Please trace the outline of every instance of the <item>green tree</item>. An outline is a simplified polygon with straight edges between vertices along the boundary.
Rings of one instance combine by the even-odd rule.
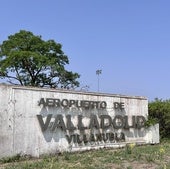
[[[170,138],[170,100],[155,99],[154,101],[150,102],[148,107],[149,109],[149,117],[155,119],[159,122],[160,130],[161,139],[162,138]]]
[[[77,73],[74,73],[65,69],[65,65],[69,63],[68,57],[64,53],[61,48],[62,48],[61,44],[57,43],[53,40],[46,41],[42,40],[41,36],[36,36],[30,31],[21,30],[21,31],[15,34],[8,37],[8,40],[4,41],[0,46],[0,78],[4,79],[8,82],[12,84],[19,84],[25,86],[34,86],[43,87],[58,88],[56,87],[63,88],[67,88],[78,87],[80,83],[76,80],[81,76]]]

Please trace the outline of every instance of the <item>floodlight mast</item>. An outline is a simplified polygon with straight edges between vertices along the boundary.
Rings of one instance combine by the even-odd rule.
[[[97,71],[96,69],[96,74],[98,78],[98,93],[100,90],[100,81],[99,76],[102,72],[101,68],[100,70],[99,68]]]

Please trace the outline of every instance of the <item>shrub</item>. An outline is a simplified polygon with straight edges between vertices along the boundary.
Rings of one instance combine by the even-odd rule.
[[[149,118],[156,119],[158,121],[160,128],[160,134],[161,138],[170,138],[170,100],[166,100],[158,99],[156,98],[155,100],[149,103],[148,108],[149,114]]]

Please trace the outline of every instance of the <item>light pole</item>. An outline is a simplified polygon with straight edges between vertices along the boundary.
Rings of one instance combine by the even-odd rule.
[[[100,69],[98,70],[96,70],[96,74],[98,77],[98,93],[99,91],[99,76],[102,72],[102,70]]]

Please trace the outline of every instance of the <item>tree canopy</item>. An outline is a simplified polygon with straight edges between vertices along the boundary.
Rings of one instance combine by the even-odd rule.
[[[13,35],[10,35],[7,40],[0,44],[0,78],[4,79],[8,82],[12,84],[19,84],[25,86],[36,86],[40,87],[61,88],[67,88],[78,87],[80,83],[76,80],[81,76],[77,73],[74,73],[65,69],[65,65],[69,63],[68,57],[63,53],[61,44],[57,43],[53,40],[48,40],[46,41],[42,40],[41,36],[36,36],[30,31],[21,30],[21,31]]]

